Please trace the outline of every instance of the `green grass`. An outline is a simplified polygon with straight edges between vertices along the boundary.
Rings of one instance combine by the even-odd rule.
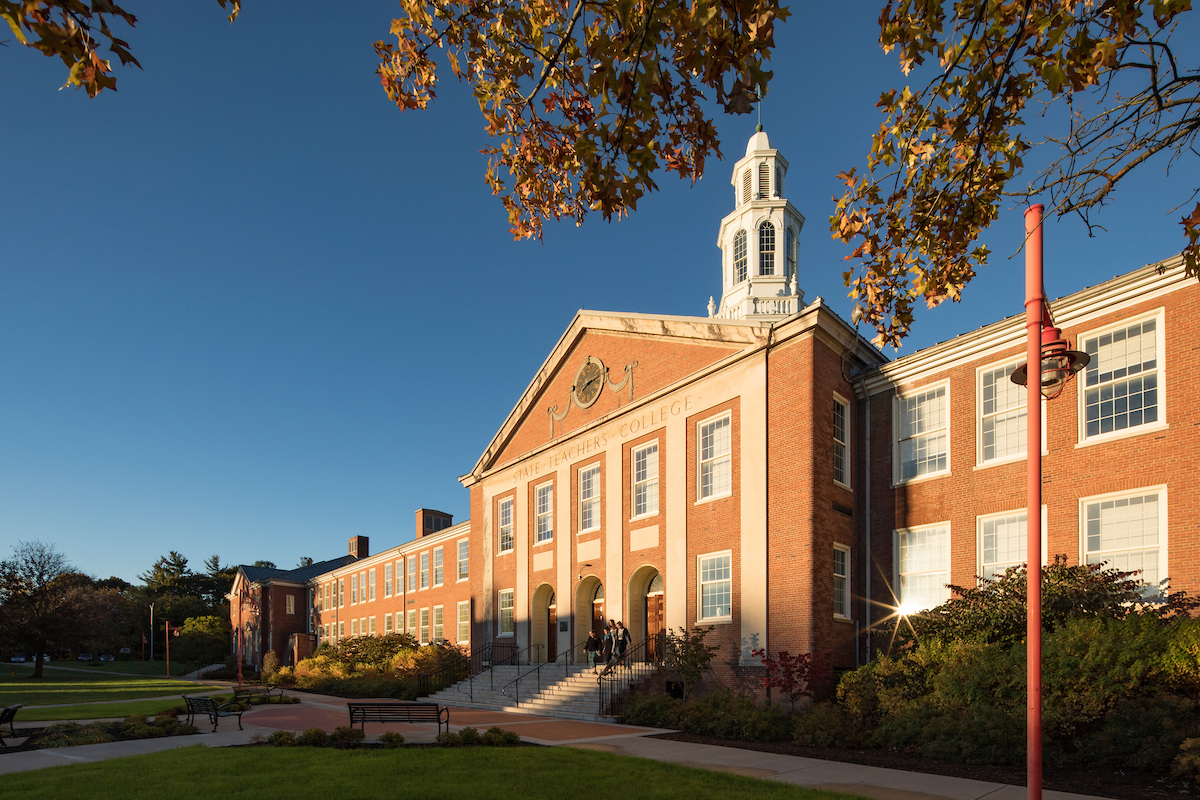
[[[27,705],[71,704],[95,701],[115,701],[172,695],[176,696],[208,688],[203,684],[151,677],[131,677],[107,675],[101,672],[79,672],[46,668],[42,680],[32,680],[33,665],[14,664],[0,669],[0,708],[16,703]]]
[[[625,796],[641,798],[727,800],[758,798],[765,800],[850,800],[856,796],[800,788],[781,783],[610,754],[561,748],[487,748],[350,751],[308,748],[209,748],[199,745],[147,755],[4,775],[5,794],[25,800],[54,800],[79,795],[83,786],[88,800],[162,800],[202,800],[230,796],[365,800],[407,798],[458,800],[493,800],[512,797],[524,800]]]
[[[18,713],[17,722],[73,720],[87,720],[111,718],[124,718],[132,714],[151,716],[184,704],[180,698],[164,700],[138,700],[84,705],[54,706],[39,708],[22,708]]]
[[[47,663],[46,667],[68,667],[74,669],[83,669],[89,672],[114,674],[121,673],[138,676],[143,675],[143,664],[140,660],[126,661],[117,660],[110,662],[72,662],[68,661],[56,662],[52,661]],[[145,662],[145,676],[166,676],[166,661],[158,660]],[[202,664],[185,663],[172,660],[171,665],[171,676],[178,677],[199,667],[208,665]]]

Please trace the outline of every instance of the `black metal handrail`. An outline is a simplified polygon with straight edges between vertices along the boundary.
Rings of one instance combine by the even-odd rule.
[[[504,696],[509,697],[519,706],[520,702],[519,693],[520,681],[532,673],[536,673],[538,688],[536,692],[540,693],[542,687],[541,680],[542,669],[551,666],[557,666],[560,658],[563,657],[564,677],[570,676],[571,658],[572,651],[583,645],[576,644],[571,646],[557,655],[551,660],[540,663],[536,669],[528,671],[524,675],[518,674],[517,678],[502,687],[501,692]],[[509,687],[514,687],[513,694],[509,694]]]
[[[418,674],[416,677],[417,689],[416,693],[418,697],[431,694],[461,681],[478,671],[478,665],[482,662],[485,652],[490,653],[490,643],[470,651],[463,660],[452,663],[430,672]]]
[[[489,680],[489,689],[494,691],[495,666],[521,666],[523,659],[525,664],[533,663],[533,653],[545,649],[543,644],[534,644],[520,650],[516,649],[516,640],[509,642],[501,640],[489,643],[480,648],[481,657],[474,664],[464,688],[462,680],[455,688],[468,696],[473,703],[474,699],[473,691],[476,679],[487,673]]]
[[[665,632],[659,632],[628,648],[620,655],[610,660],[598,677],[598,716],[616,716],[620,714],[623,698],[630,688],[634,670],[644,664],[660,669],[666,662],[669,640]]]

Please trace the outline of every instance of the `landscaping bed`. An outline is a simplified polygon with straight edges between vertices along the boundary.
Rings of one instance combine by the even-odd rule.
[[[28,737],[19,745],[0,748],[0,754],[4,754],[44,749],[195,734],[200,732],[196,727],[181,722],[172,714],[161,714],[151,722],[145,716],[131,715],[121,722],[63,723],[40,728],[20,728],[20,736]]]

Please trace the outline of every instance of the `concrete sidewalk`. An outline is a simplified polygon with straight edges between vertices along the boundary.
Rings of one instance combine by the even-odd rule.
[[[643,758],[853,794],[877,800],[1022,800],[1026,795],[1025,787],[732,748],[651,738],[662,730],[603,722],[584,722],[494,711],[450,707],[451,731],[471,726],[482,730],[494,726],[518,733],[525,741],[550,746],[564,746]],[[302,697],[301,705],[258,705],[243,715],[244,730],[239,732],[236,719],[223,718],[214,733],[5,754],[0,754],[0,774],[163,751],[198,744],[216,748],[250,743],[251,737],[280,729],[298,732],[315,726],[328,731],[348,723],[347,699],[297,692],[290,693]],[[368,741],[387,731],[401,732],[409,742],[433,742],[437,726],[426,724],[369,724]],[[1092,796],[1045,790],[1044,800],[1101,800]],[[28,723],[17,727],[42,727],[45,723]]]

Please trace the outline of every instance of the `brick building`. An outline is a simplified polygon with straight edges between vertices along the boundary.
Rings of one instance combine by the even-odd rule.
[[[544,657],[582,658],[578,647],[601,618],[624,619],[636,642],[664,628],[713,625],[720,673],[751,663],[750,650],[828,651],[842,668],[871,657],[870,626],[898,610],[917,611],[947,599],[946,582],[964,583],[1024,560],[1024,394],[1007,379],[1024,354],[1024,316],[1015,316],[897,360],[888,360],[818,298],[806,304],[798,286],[797,241],[805,220],[783,196],[787,162],[759,131],[733,169],[734,210],[719,227],[723,294],[703,318],[579,311],[474,467],[460,479],[470,495],[471,521],[453,525],[449,515],[420,509],[415,539],[371,557],[362,538],[342,562],[306,578],[308,629],[319,641],[408,630],[422,641],[445,639],[469,647],[504,639],[521,648],[539,644]],[[1136,271],[1052,303],[1056,321],[1076,348],[1092,353],[1092,364],[1046,407],[1044,441],[1045,552],[1142,571],[1150,594],[1169,576],[1172,589],[1200,590],[1195,466],[1200,453],[1200,415],[1190,389],[1200,385],[1200,349],[1192,344],[1200,287],[1173,261]]]

